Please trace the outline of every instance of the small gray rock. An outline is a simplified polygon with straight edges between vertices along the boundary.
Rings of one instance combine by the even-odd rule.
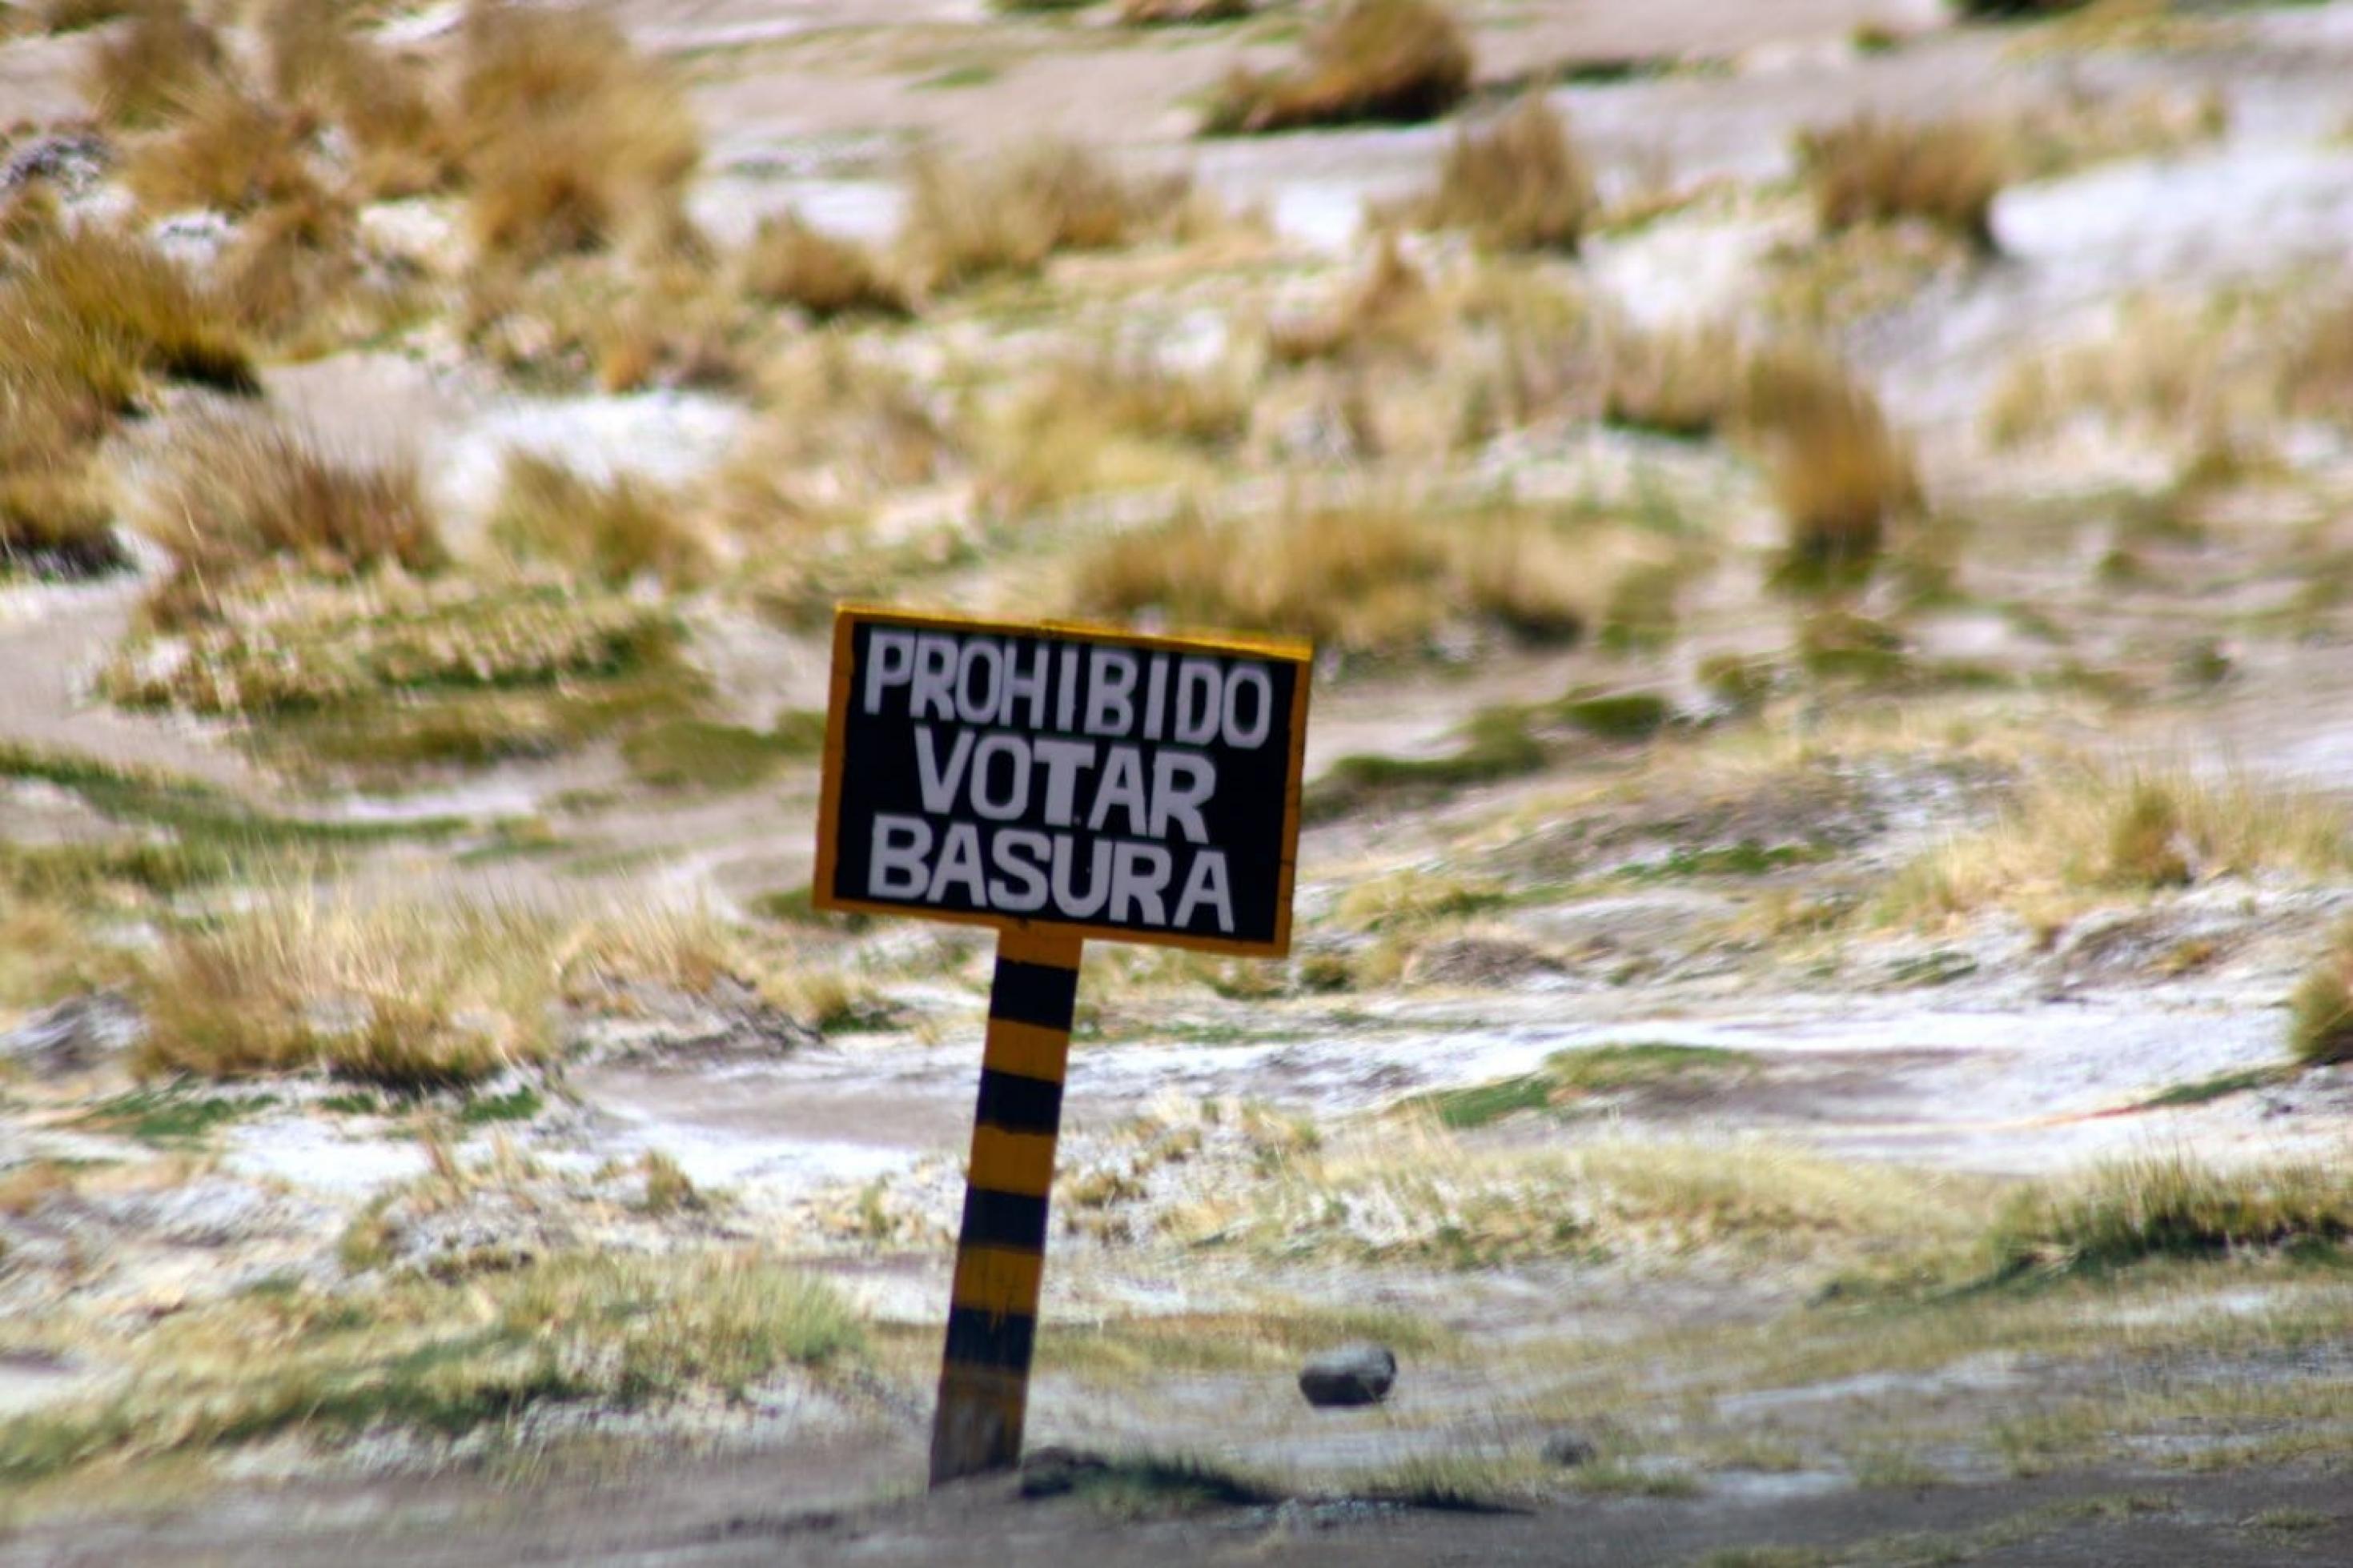
[[[1593,1462],[1599,1455],[1595,1445],[1577,1433],[1565,1430],[1554,1433],[1546,1439],[1542,1447],[1542,1456],[1546,1462],[1563,1468],[1577,1468]]]
[[[1385,1399],[1394,1384],[1398,1364],[1394,1353],[1385,1346],[1358,1342],[1311,1356],[1299,1373],[1299,1388],[1310,1405],[1318,1407],[1345,1407],[1376,1404]]]

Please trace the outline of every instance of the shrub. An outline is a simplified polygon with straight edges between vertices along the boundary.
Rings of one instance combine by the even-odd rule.
[[[1466,128],[1458,133],[1445,158],[1436,188],[1414,205],[1411,216],[1423,226],[1464,229],[1489,249],[1576,252],[1597,204],[1591,174],[1563,122],[1538,94],[1529,93],[1520,105],[1482,132]]]
[[[601,249],[624,237],[668,246],[683,227],[683,193],[701,156],[694,121],[666,75],[634,53],[615,26],[601,16],[485,5],[470,14],[457,106],[458,132],[470,181],[470,221],[478,251],[528,266],[565,252]]]
[[[581,476],[556,461],[523,451],[507,457],[503,483],[490,525],[494,539],[526,557],[553,563],[617,586],[647,574],[676,584],[695,580],[709,563],[708,544],[675,500],[627,475],[601,482]]]
[[[320,575],[344,577],[385,565],[423,572],[440,565],[444,552],[414,468],[402,463],[369,468],[338,461],[305,437],[273,423],[250,419],[213,419],[190,427],[167,456],[167,470],[144,522],[146,531],[175,557],[175,569],[150,599],[150,612],[165,624],[216,614],[222,595],[245,575],[273,561]]]
[[[743,287],[752,297],[772,303],[797,306],[822,321],[843,314],[866,313],[896,317],[910,314],[910,301],[904,289],[886,275],[866,247],[821,233],[790,213],[763,222],[743,259]]]
[[[1469,93],[1474,61],[1467,38],[1451,12],[1432,0],[1347,0],[1306,37],[1301,60],[1289,70],[1270,74],[1238,71],[1227,80],[1208,112],[1203,130],[1211,134],[1260,133],[1303,127],[1361,121],[1414,123],[1442,116]]]
[[[133,0],[129,26],[93,49],[85,67],[84,93],[97,117],[113,125],[136,126],[153,124],[172,115],[185,98],[222,72],[225,58],[218,36],[195,19],[185,0]]]
[[[995,274],[1033,272],[1056,251],[1112,248],[1152,237],[1181,234],[1193,206],[1190,179],[1180,174],[1126,177],[1097,155],[1074,142],[1044,139],[992,161],[954,164],[927,153],[912,163],[901,246],[930,283],[951,287]]]
[[[1984,126],[1967,121],[1888,122],[1865,115],[1839,127],[1802,134],[1799,142],[1799,161],[1813,189],[1819,219],[1824,230],[1836,231],[1863,224],[1916,217],[1951,232],[1985,252],[1995,249],[1989,212],[2006,177],[2000,141]]]

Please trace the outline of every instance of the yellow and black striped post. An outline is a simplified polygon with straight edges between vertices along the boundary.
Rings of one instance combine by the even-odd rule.
[[[1001,932],[991,994],[976,1121],[931,1450],[930,1479],[934,1486],[976,1474],[1014,1468],[1019,1460],[1048,1228],[1050,1194],[1082,942],[1080,938],[1016,928]]]

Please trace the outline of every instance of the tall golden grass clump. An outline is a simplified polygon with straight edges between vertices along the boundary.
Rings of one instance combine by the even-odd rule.
[[[1994,1278],[2107,1271],[2153,1259],[2207,1257],[2307,1246],[2336,1247],[2353,1240],[2353,1181],[2322,1163],[2277,1163],[2234,1170],[2218,1169],[2180,1152],[2109,1163],[2063,1181],[2039,1184],[2011,1199],[1985,1238]]]
[[[2332,932],[2328,952],[2308,973],[2291,997],[2290,1047],[2297,1060],[2315,1067],[2353,1062],[2353,922],[2347,922]]]
[[[212,927],[177,933],[164,944],[142,991],[148,1032],[137,1059],[141,1070],[230,1078],[319,1068],[404,1089],[448,1088],[479,1081],[513,1065],[544,1059],[556,1048],[549,1020],[558,977],[556,933],[548,923],[513,910],[447,900],[364,906],[306,891],[282,896]]]
[[[955,163],[926,153],[912,163],[901,247],[932,285],[948,288],[996,274],[1033,272],[1057,251],[1113,248],[1157,237],[1180,237],[1198,211],[1190,180],[1182,174],[1130,177],[1075,142],[1041,139],[994,160]]]
[[[1704,437],[1730,428],[1738,424],[1748,400],[1746,371],[1750,351],[1735,331],[1719,324],[1656,331],[1626,331],[1609,342],[1602,416],[1610,423],[1683,437]]]
[[[1781,579],[1794,587],[1835,587],[1869,576],[1894,521],[1922,510],[1923,499],[1908,443],[1891,428],[1875,396],[1826,353],[1785,346],[1758,352],[1748,363],[1743,416],[1767,456],[1774,495],[1786,529]]]
[[[26,7],[41,30],[51,35],[66,34],[98,26],[124,16],[131,8],[130,0],[41,0],[40,4]]]
[[[1431,0],[1346,0],[1305,38],[1299,63],[1275,74],[1237,70],[1224,84],[1202,127],[1209,134],[1263,133],[1303,127],[1363,121],[1412,123],[1438,118],[1458,105],[1470,91],[1474,64],[1469,41],[1451,11]]]
[[[1899,874],[1881,902],[1883,914],[1900,921],[1934,922],[2003,903],[2063,901],[2105,894],[2143,895],[2219,878],[2280,870],[2315,877],[2337,875],[2353,863],[2353,844],[2343,812],[2316,797],[2262,786],[2245,779],[2211,780],[2181,772],[2081,766],[2056,773],[2036,783],[1997,826],[1931,852]]]
[[[8,302],[18,331],[45,342],[44,356],[54,369],[121,407],[135,391],[134,376],[142,372],[243,394],[259,390],[258,378],[243,344],[215,300],[172,262],[137,237],[93,226],[52,231],[29,247],[8,288]]]
[[[822,233],[791,212],[763,221],[742,260],[743,288],[753,298],[772,303],[797,306],[819,321],[856,313],[903,318],[912,310],[907,291],[864,247]]]
[[[293,431],[264,419],[220,419],[199,423],[178,437],[143,521],[144,530],[174,556],[175,568],[150,599],[150,613],[166,625],[216,614],[222,596],[239,578],[274,562],[325,577],[349,577],[383,566],[424,573],[443,564],[445,554],[414,468],[405,463],[369,467],[343,463]]]
[[[356,253],[357,216],[349,201],[312,185],[291,199],[270,206],[250,217],[222,260],[216,285],[216,296],[240,327],[269,341],[281,341],[297,334],[333,330],[334,306],[357,279],[361,269]]]
[[[710,545],[676,500],[628,475],[601,482],[585,477],[552,459],[519,450],[508,455],[501,490],[490,522],[493,539],[527,558],[551,562],[617,586],[648,574],[677,585],[697,581],[710,564]]]
[[[1576,252],[1597,205],[1591,172],[1571,139],[1566,123],[1537,93],[1529,93],[1518,107],[1483,131],[1461,130],[1449,148],[1436,187],[1413,206],[1412,216],[1423,226],[1465,230],[1488,249]]]
[[[2353,297],[2345,297],[2328,304],[2298,337],[2284,374],[2290,406],[2300,413],[2353,426]]]
[[[169,134],[141,143],[128,161],[125,177],[134,195],[152,211],[209,206],[237,216],[269,205],[306,196],[317,184],[310,169],[306,148],[317,127],[307,116],[262,102],[227,82],[213,82],[185,100]]]
[[[477,7],[468,18],[456,120],[470,190],[470,222],[479,252],[528,265],[565,253],[604,248],[626,238],[649,246],[673,247],[686,228],[683,195],[701,156],[699,133],[680,93],[659,67],[636,54],[617,28],[601,15],[491,5]]]
[[[1199,456],[1238,443],[1248,429],[1251,407],[1248,390],[1235,374],[1182,374],[1165,369],[1147,353],[1106,351],[1057,363],[1019,398],[997,427],[987,489],[997,507],[1016,512],[1088,491],[1125,489],[1207,476]]]
[[[1996,249],[1989,213],[2007,174],[2000,140],[1985,126],[1970,121],[1892,122],[1865,115],[1838,126],[1800,135],[1799,159],[1813,189],[1819,220],[1825,230],[1836,231],[1865,224],[1915,217],[1951,232],[1985,253]]]
[[[215,301],[143,243],[94,226],[68,232],[38,201],[21,197],[10,205],[7,239],[0,244],[0,564],[84,574],[121,563],[121,552],[111,527],[112,506],[93,462],[97,445],[121,416],[136,408],[149,374],[177,375],[242,392],[256,384],[242,344]]]
[[[334,118],[349,136],[356,155],[356,182],[370,194],[386,199],[440,189],[455,175],[456,151],[447,107],[438,100],[424,67],[383,49],[355,31],[357,11],[342,0],[273,0],[261,16],[271,88],[278,101]]]
[[[143,127],[167,119],[189,94],[222,74],[226,58],[217,34],[196,19],[185,0],[137,0],[129,9],[130,24],[117,36],[101,42],[90,55],[84,68],[83,93],[95,114],[109,124]]]
[[[1075,609],[1093,616],[1128,616],[1149,612],[1178,626],[1234,626],[1304,636],[1355,655],[1421,653],[1450,622],[1483,623],[1533,641],[1571,641],[1591,622],[1605,598],[1620,541],[1567,534],[1545,518],[1522,512],[1435,518],[1405,508],[1297,510],[1271,518],[1216,520],[1189,512],[1165,525],[1116,536],[1078,561],[1071,588]]]

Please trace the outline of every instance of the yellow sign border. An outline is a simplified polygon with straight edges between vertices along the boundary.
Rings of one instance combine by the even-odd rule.
[[[810,893],[813,907],[831,911],[918,919],[1092,940],[1176,947],[1237,956],[1285,957],[1290,952],[1314,645],[1299,639],[1242,634],[1166,635],[1139,633],[1114,626],[1055,620],[1018,621],[849,602],[836,608],[816,858]],[[1293,711],[1274,934],[1263,942],[1173,932],[1162,934],[1113,926],[1027,920],[987,912],[938,910],[833,895],[843,758],[850,690],[849,658],[854,627],[865,620],[931,629],[1052,637],[1153,650],[1240,655],[1293,662],[1300,668]]]

